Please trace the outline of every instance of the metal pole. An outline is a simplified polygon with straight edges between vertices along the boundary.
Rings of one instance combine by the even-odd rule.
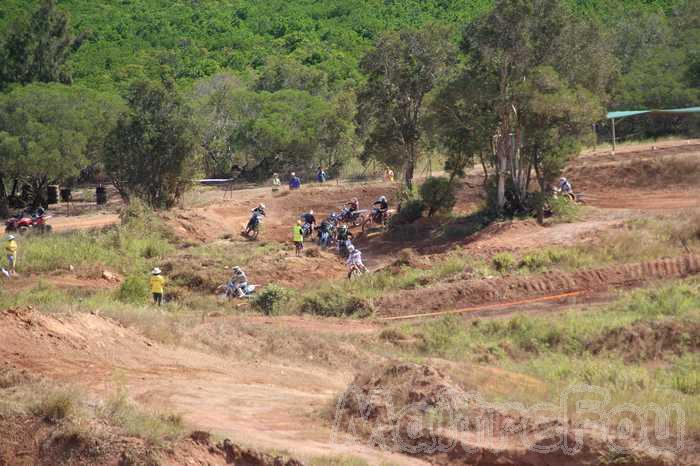
[[[612,152],[614,155],[616,148],[616,141],[615,122],[615,118],[611,119],[612,123]]]

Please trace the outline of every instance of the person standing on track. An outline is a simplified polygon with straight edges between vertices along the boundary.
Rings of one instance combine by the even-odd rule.
[[[295,246],[295,252],[297,257],[301,256],[303,249],[303,244],[304,238],[303,234],[302,221],[300,220],[292,227],[292,236],[293,242]]]
[[[157,267],[152,270],[152,274],[150,280],[150,288],[153,298],[154,304],[161,306],[163,298],[165,282],[165,278],[161,275],[161,270]]]

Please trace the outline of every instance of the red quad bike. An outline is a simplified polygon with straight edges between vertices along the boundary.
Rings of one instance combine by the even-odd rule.
[[[32,232],[41,233],[51,233],[52,227],[47,223],[47,219],[51,217],[44,213],[33,215],[25,211],[22,212],[7,220],[5,229],[6,233],[17,232],[23,234]]]

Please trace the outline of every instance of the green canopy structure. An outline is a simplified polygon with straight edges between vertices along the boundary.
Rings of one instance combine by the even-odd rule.
[[[611,120],[612,124],[612,150],[615,151],[616,142],[615,125],[615,121],[628,117],[644,114],[683,114],[700,113],[700,107],[687,107],[689,108],[669,109],[660,109],[638,110],[613,111],[607,113],[607,119]]]

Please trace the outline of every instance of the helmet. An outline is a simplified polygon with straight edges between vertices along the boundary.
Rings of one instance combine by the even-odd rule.
[[[359,202],[357,197],[353,197],[351,200],[351,202],[355,203]]]
[[[347,230],[348,228],[349,227],[345,224],[341,224],[339,227],[339,229],[343,230]]]
[[[159,275],[161,274],[161,270],[157,267],[156,267],[152,270],[152,274],[155,275]]]
[[[240,274],[242,273],[242,269],[238,266],[236,266],[232,269],[235,274]]]
[[[313,215],[314,215],[314,212],[312,208],[311,210],[309,210],[308,214]]]
[[[295,172],[291,172],[291,176],[294,177],[295,176]]]
[[[382,202],[386,202],[387,200],[388,199],[384,196],[380,196],[378,200],[378,201]]]
[[[355,251],[355,247],[353,245],[349,245],[347,248],[348,252],[353,253],[351,252]]]
[[[264,210],[265,210],[266,206],[265,205],[261,203],[261,204],[258,205],[258,208]]]
[[[14,240],[15,238],[15,236],[13,235],[9,235],[8,238],[8,240]]]
[[[562,183],[568,182],[567,181],[567,179],[565,177],[561,177],[559,181]]]

